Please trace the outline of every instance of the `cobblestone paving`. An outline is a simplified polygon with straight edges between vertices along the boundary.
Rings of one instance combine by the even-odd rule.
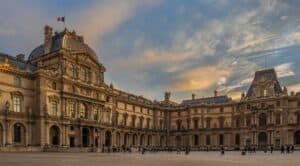
[[[188,156],[183,153],[179,154],[173,153],[160,152],[158,153],[147,153],[143,155],[139,153],[124,154],[122,153],[107,154],[95,153],[0,153],[0,166],[120,166],[191,166],[219,166],[217,165],[226,166],[300,166],[300,152],[295,152],[292,154],[280,154],[279,152],[275,152],[272,154],[268,153],[258,152],[255,154],[249,154],[241,157],[240,152],[226,152],[224,156],[222,156],[217,152],[191,152]]]

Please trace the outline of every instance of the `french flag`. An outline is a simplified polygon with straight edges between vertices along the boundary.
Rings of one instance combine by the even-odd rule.
[[[63,16],[61,17],[57,17],[57,21],[60,22],[65,22],[65,17]]]

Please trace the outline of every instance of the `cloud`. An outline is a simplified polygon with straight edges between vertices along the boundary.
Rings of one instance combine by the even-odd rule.
[[[120,25],[134,17],[138,11],[141,11],[148,7],[152,7],[158,5],[160,2],[160,0],[147,1],[131,0],[123,0],[121,1],[97,1],[93,3],[87,7],[83,10],[78,12],[75,12],[72,21],[76,22],[75,26],[84,36],[88,41],[88,42],[93,44],[98,41],[104,35],[113,31],[117,29]]]
[[[199,90],[203,90],[211,87],[216,84],[217,84],[220,79],[220,78],[225,77],[229,75],[231,71],[228,69],[221,69],[214,66],[210,66],[206,67],[201,67],[190,69],[192,70],[185,71],[178,76],[174,79],[169,88],[173,91],[184,91]]]
[[[278,65],[274,67],[277,73],[277,77],[280,78],[291,76],[294,76],[295,74],[293,70],[292,71],[292,67],[293,63],[284,63],[279,65]]]

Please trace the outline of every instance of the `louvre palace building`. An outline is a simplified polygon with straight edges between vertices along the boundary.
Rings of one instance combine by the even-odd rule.
[[[172,101],[170,92],[165,92],[165,97],[163,101],[153,101],[140,96],[119,90],[105,83],[104,78],[105,68],[94,51],[84,42],[84,38],[66,29],[61,32],[54,32],[50,26],[44,26],[44,40],[42,44],[34,49],[27,58],[22,54],[16,56],[0,53],[0,151],[42,151],[54,149],[61,151],[69,151],[73,149],[83,151],[97,151],[125,146],[136,150],[140,147],[183,147],[188,146],[192,149],[216,149],[223,147],[230,149],[236,149],[248,146],[254,146],[258,147],[273,146],[278,148],[283,145],[292,145],[300,149],[300,93],[289,91],[280,85],[274,69],[268,69],[256,71],[252,82],[247,92],[242,94],[238,102],[225,95],[218,95],[217,91],[204,98],[198,98],[194,95],[178,104]]]

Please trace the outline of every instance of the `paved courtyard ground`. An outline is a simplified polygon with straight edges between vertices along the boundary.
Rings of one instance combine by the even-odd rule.
[[[219,166],[217,165],[226,166],[300,166],[300,152],[295,152],[292,154],[281,154],[277,152],[265,154],[262,152],[258,152],[255,154],[250,154],[242,157],[239,152],[227,152],[223,157],[217,152],[191,152],[189,155],[163,152],[159,152],[157,153],[147,153],[143,155],[139,153],[123,153],[106,154],[96,153],[0,153],[0,166]]]

